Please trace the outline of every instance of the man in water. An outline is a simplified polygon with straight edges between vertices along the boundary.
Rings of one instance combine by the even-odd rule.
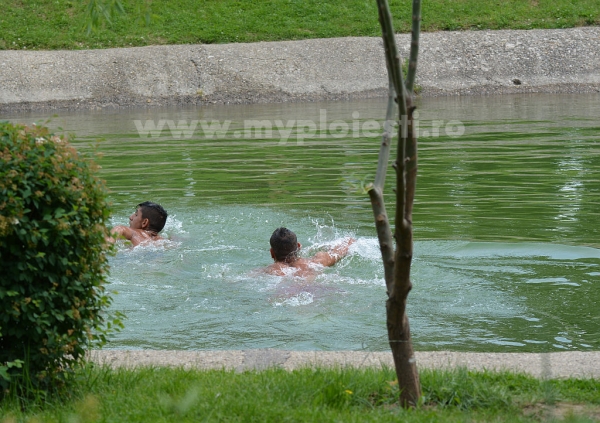
[[[110,242],[115,242],[115,239],[124,238],[130,241],[135,246],[145,243],[161,240],[159,233],[164,227],[168,216],[166,211],[163,207],[156,203],[147,201],[137,205],[135,212],[130,215],[129,220],[129,227],[119,225],[112,228],[111,233],[112,237],[106,238]]]
[[[326,252],[319,252],[309,258],[302,258],[298,256],[301,246],[297,239],[295,233],[286,228],[281,227],[275,230],[270,239],[271,248],[270,253],[275,262],[264,270],[270,274],[279,276],[290,275],[304,277],[313,275],[323,267],[332,266],[348,254],[348,250],[350,245],[355,242],[355,239],[350,238],[337,245]]]

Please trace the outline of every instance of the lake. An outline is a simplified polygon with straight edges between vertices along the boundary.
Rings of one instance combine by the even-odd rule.
[[[101,153],[99,173],[109,188],[114,213],[111,224],[126,224],[137,203],[147,200],[160,202],[170,214],[163,235],[169,239],[160,245],[132,248],[120,243],[117,255],[111,258],[110,289],[115,291],[113,308],[126,314],[125,329],[111,338],[110,349],[237,349],[270,348],[298,350],[389,350],[385,322],[385,286],[370,204],[363,187],[374,179],[386,99],[372,99],[359,101],[254,105],[211,105],[202,107],[74,112],[60,112],[48,126],[77,135],[74,143],[81,151]],[[600,349],[600,95],[543,95],[425,98],[419,100],[419,168],[414,214],[415,247],[408,310],[415,349],[504,352],[538,352]],[[274,229],[284,225],[297,233],[305,256],[329,247],[348,235],[357,239],[348,256],[312,281],[266,275],[255,271],[271,263],[268,240]],[[42,122],[47,113],[8,115],[10,121]],[[389,170],[386,190],[387,212],[393,215],[393,172]]]

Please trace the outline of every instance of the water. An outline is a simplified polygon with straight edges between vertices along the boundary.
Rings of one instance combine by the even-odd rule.
[[[369,201],[360,188],[374,179],[379,138],[367,136],[385,114],[385,99],[340,102],[60,113],[49,125],[76,132],[78,149],[90,152],[93,146],[103,154],[100,173],[111,190],[115,224],[125,224],[136,203],[146,200],[159,201],[171,214],[164,232],[169,240],[159,246],[131,248],[122,245],[111,261],[110,288],[118,291],[112,307],[127,314],[124,330],[113,337],[110,348],[189,349],[232,349],[269,348],[308,350],[387,350],[383,275]],[[497,351],[537,352],[600,349],[600,240],[600,95],[424,98],[419,104],[420,158],[414,217],[415,233],[413,284],[408,310],[416,350]],[[269,276],[255,272],[270,263],[268,237],[278,225],[295,230],[307,256],[347,235],[358,238],[348,257],[310,282]],[[273,130],[259,135],[248,127],[249,120],[272,122]],[[163,132],[139,137],[138,128],[149,131],[148,121],[156,125],[165,120]],[[389,213],[393,213],[392,174],[390,170],[385,194]],[[40,120],[40,113],[8,117],[20,121]],[[167,120],[180,129],[168,130]],[[199,120],[193,132],[188,125]]]

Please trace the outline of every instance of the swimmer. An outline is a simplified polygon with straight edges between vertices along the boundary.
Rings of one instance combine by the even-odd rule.
[[[278,276],[282,276],[292,274],[295,276],[304,277],[313,276],[323,267],[332,266],[348,254],[349,246],[356,241],[350,237],[326,252],[319,252],[309,258],[302,258],[297,255],[301,248],[301,244],[297,242],[297,238],[293,231],[282,227],[275,230],[270,239],[271,248],[270,253],[275,263],[264,269],[266,273]]]
[[[125,239],[130,241],[135,246],[164,239],[158,235],[164,227],[168,216],[166,211],[163,207],[156,203],[147,201],[137,205],[136,210],[129,218],[129,227],[118,225],[111,229],[111,237],[107,237],[107,241],[115,243],[116,239]]]

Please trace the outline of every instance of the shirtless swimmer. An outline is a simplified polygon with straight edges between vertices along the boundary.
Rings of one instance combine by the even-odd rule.
[[[127,239],[135,246],[163,239],[159,235],[160,231],[164,228],[168,215],[165,209],[157,203],[147,201],[137,205],[136,210],[129,218],[129,227],[119,225],[112,228],[110,237],[106,239],[110,242],[115,242],[116,239],[123,238]]]
[[[265,272],[273,275],[282,276],[292,273],[295,276],[305,277],[314,275],[319,269],[319,267],[325,267],[332,266],[348,254],[349,246],[355,242],[355,239],[350,238],[332,248],[328,251],[319,252],[309,258],[302,258],[298,256],[301,246],[297,239],[295,233],[286,228],[281,227],[275,230],[270,239],[271,248],[270,253],[275,262],[266,268]]]

